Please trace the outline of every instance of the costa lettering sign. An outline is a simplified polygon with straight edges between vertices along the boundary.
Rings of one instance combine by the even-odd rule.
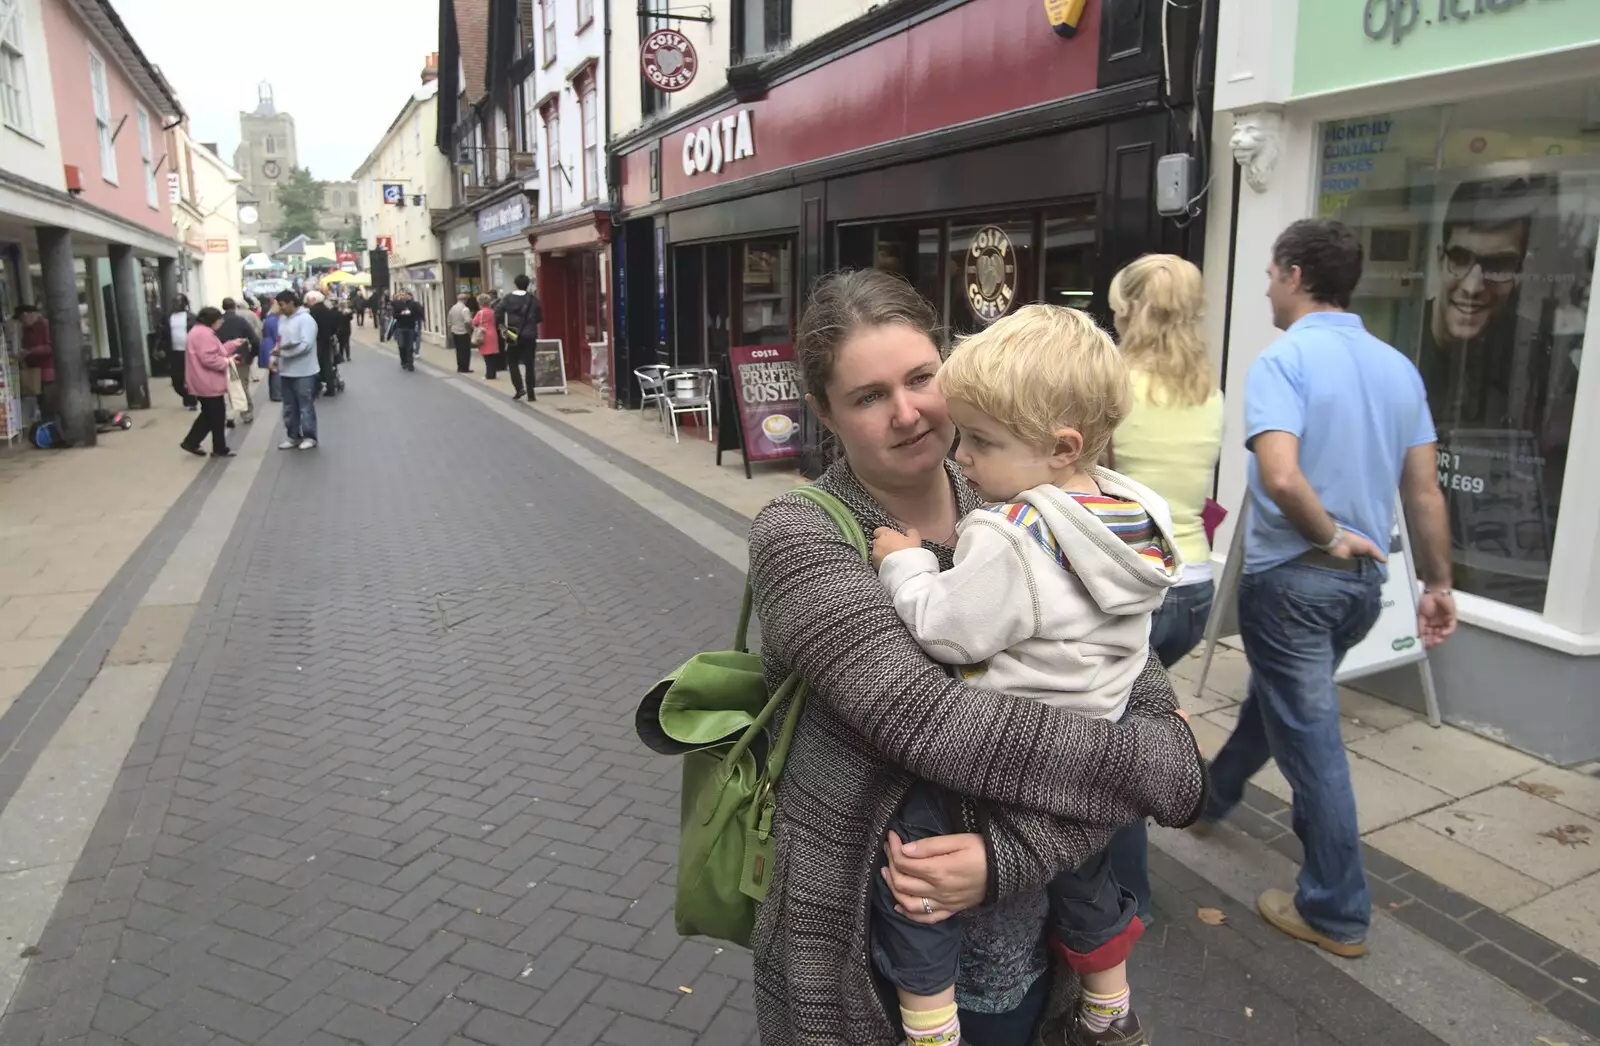
[[[663,92],[672,93],[683,90],[694,81],[698,68],[697,54],[693,45],[685,36],[674,30],[659,30],[649,34],[641,46],[641,65],[644,76],[652,85]]]
[[[997,226],[985,226],[973,235],[966,257],[965,276],[968,302],[975,316],[986,324],[991,323],[1007,312],[1015,297],[1017,269],[1013,247],[1006,233]]]
[[[749,109],[743,109],[685,134],[682,147],[682,163],[685,174],[689,176],[704,172],[719,173],[726,164],[755,155],[751,116]]]

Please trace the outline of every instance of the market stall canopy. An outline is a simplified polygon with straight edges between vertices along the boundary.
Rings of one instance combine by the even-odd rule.
[[[279,271],[288,268],[285,264],[275,261],[268,255],[264,253],[256,253],[248,255],[244,260],[242,267],[247,271]]]
[[[350,281],[354,275],[340,270],[335,270],[320,276],[321,281],[326,284],[335,284]]]
[[[370,286],[372,281],[369,273],[364,271],[352,274],[340,272],[339,276],[343,277],[343,282],[359,286]]]

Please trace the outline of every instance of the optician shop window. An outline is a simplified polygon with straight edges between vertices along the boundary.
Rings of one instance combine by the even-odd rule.
[[[1600,81],[1329,123],[1320,130],[1319,214],[1346,222],[1360,232],[1367,264],[1353,307],[1371,331],[1408,355],[1421,372],[1438,434],[1438,479],[1448,503],[1457,590],[1537,612],[1543,611],[1563,490],[1600,222]]]

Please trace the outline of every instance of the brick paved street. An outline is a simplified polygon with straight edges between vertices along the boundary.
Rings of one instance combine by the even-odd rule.
[[[632,737],[632,708],[643,688],[692,651],[725,641],[742,581],[719,559],[641,512],[633,502],[441,381],[358,351],[345,398],[320,404],[323,447],[315,453],[271,453],[255,483],[175,668],[156,700],[0,1029],[5,1046],[43,1042],[319,1046],[338,1044],[738,1044],[754,1041],[748,955],[674,936],[670,914],[677,766],[646,754]],[[1136,954],[1136,983],[1161,1043],[1431,1043],[1440,1041],[1307,950],[1266,930],[1197,877],[1158,855],[1155,865],[1163,922]],[[1192,916],[1201,904],[1228,910],[1226,926],[1201,926]]]

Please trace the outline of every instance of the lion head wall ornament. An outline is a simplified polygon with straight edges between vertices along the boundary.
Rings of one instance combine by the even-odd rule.
[[[1243,170],[1245,180],[1254,191],[1266,192],[1277,165],[1282,124],[1281,116],[1277,112],[1260,111],[1236,116],[1230,140],[1230,148],[1235,160]]]

